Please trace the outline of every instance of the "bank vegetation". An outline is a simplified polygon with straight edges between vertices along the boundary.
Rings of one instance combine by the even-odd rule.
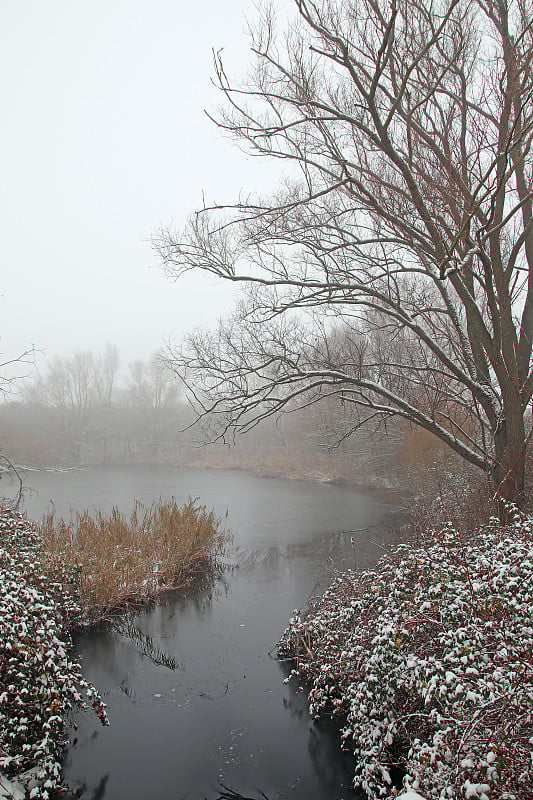
[[[129,609],[154,600],[162,592],[184,586],[197,572],[212,569],[227,537],[215,515],[191,500],[180,508],[174,499],[156,501],[148,508],[136,502],[130,517],[114,508],[109,516],[86,511],[72,515],[68,520],[58,520],[52,512],[38,525],[32,524],[21,514],[5,507],[0,508],[0,739],[0,796],[47,798],[61,786],[61,763],[69,714],[75,709],[93,709],[104,725],[108,723],[105,706],[96,688],[85,679],[79,666],[71,657],[71,631],[78,626],[116,620]]]
[[[79,610],[72,596],[65,588],[69,581],[69,574],[59,563],[53,576],[49,573],[48,562],[37,529],[18,513],[3,509],[0,513],[0,584],[2,588],[0,599],[0,789],[10,790],[17,797],[27,791],[30,797],[48,798],[61,779],[61,757],[64,741],[66,719],[74,708],[92,708],[105,725],[107,720],[104,704],[96,689],[83,677],[80,666],[71,659],[69,624]]]
[[[355,759],[354,784],[374,799],[394,796],[399,787],[419,792],[425,799],[474,798],[481,800],[528,800],[533,782],[533,520],[513,510],[511,523],[503,525],[495,518],[474,533],[461,535],[449,524],[425,532],[418,542],[399,546],[371,571],[340,574],[322,598],[294,615],[280,643],[280,654],[294,663],[290,678],[309,687],[310,715],[335,717],[342,722],[342,747],[352,752]]]
[[[69,519],[57,519],[54,511],[44,517],[39,526],[49,571],[53,573],[62,564],[69,572],[77,600],[81,608],[80,621],[87,624],[111,619],[131,606],[153,601],[161,592],[184,587],[196,573],[212,568],[217,553],[223,548],[228,535],[220,527],[220,522],[214,513],[190,499],[181,508],[174,498],[167,500],[160,499],[148,506],[136,501],[130,515],[125,515],[115,506],[108,516],[97,510],[93,515],[87,510],[72,513]]]

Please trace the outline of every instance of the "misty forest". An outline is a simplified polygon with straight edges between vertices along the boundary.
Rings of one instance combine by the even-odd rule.
[[[122,359],[120,343],[43,358],[36,347],[6,359],[0,390],[0,478],[0,799],[51,798],[277,800],[529,800],[533,795],[533,151],[533,9],[525,0],[295,0],[284,7],[260,3],[249,23],[249,72],[232,77],[223,50],[213,50],[213,77],[221,105],[207,112],[214,128],[243,152],[280,168],[275,189],[250,184],[226,203],[206,202],[179,226],[164,222],[151,233],[151,248],[172,292],[191,276],[206,276],[238,291],[233,310],[220,309],[219,322],[167,340],[149,359]]]
[[[199,420],[190,397],[163,351],[155,353],[149,361],[138,360],[122,365],[118,347],[109,344],[103,352],[75,352],[72,357],[54,357],[42,372],[34,373],[16,396],[7,396],[0,408],[1,427],[4,434],[2,453],[15,464],[32,469],[91,467],[106,464],[164,464],[237,468],[248,468],[264,474],[325,480],[337,480],[373,486],[397,486],[416,483],[423,488],[417,473],[431,471],[437,487],[447,473],[443,464],[454,460],[453,453],[447,453],[435,438],[392,420],[382,428],[357,428],[352,412],[339,399],[333,398],[316,406],[294,407],[290,413],[281,411],[257,425],[245,436],[235,436],[229,441],[214,441],[209,420]],[[461,463],[455,458],[455,468],[461,472]]]

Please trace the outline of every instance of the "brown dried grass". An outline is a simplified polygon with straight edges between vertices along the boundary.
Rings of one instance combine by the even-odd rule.
[[[114,507],[108,517],[99,511],[92,515],[89,511],[72,512],[69,519],[56,519],[55,512],[45,515],[39,526],[51,573],[61,567],[73,576],[73,588],[81,610],[81,620],[87,624],[111,618],[133,604],[149,602],[162,592],[185,586],[194,574],[213,566],[217,554],[221,552],[227,539],[227,532],[220,529],[220,519],[190,498],[181,508],[174,500],[158,500],[148,507],[136,500],[129,518]]]

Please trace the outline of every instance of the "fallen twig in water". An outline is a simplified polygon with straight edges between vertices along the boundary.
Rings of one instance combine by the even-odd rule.
[[[215,800],[257,800],[257,798],[252,798],[243,795],[230,789],[224,784],[220,784],[223,791],[218,796]],[[262,791],[259,791],[259,796],[265,800],[270,800]]]
[[[141,654],[158,666],[162,666],[172,670],[176,670],[181,666],[177,660],[171,655],[166,652],[159,646],[155,644],[151,636],[142,632],[130,619],[118,620],[113,622],[113,628],[121,635],[131,640]]]

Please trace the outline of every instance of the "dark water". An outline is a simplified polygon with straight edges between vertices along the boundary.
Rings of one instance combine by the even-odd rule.
[[[390,510],[374,497],[345,488],[308,482],[258,478],[243,472],[150,467],[113,467],[69,473],[27,473],[26,480],[34,489],[25,502],[29,517],[40,516],[52,499],[61,515],[70,508],[97,507],[107,511],[115,504],[127,512],[135,498],[148,503],[160,496],[174,496],[181,503],[191,495],[226,518],[234,540],[225,560],[228,565],[221,576],[134,618],[135,633],[90,632],[76,641],[77,655],[88,678],[99,687],[108,706],[111,726],[104,729],[90,714],[77,715],[64,767],[65,780],[90,800],[166,800],[216,798],[221,783],[255,799],[261,790],[271,800],[346,800],[357,797],[350,788],[350,765],[339,749],[337,736],[331,726],[309,720],[305,692],[283,684],[287,668],[273,657],[275,646],[293,610],[330,583],[334,570],[353,566],[352,536],[359,567],[371,566],[382,553],[386,534],[383,524]]]

